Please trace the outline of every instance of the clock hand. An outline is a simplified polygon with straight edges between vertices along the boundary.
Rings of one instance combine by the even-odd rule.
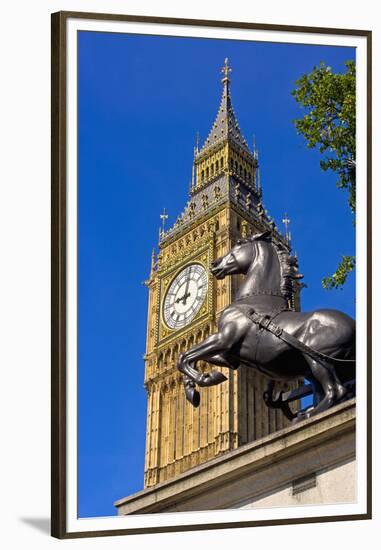
[[[187,299],[191,294],[189,292],[180,297],[175,300],[176,303],[178,303]]]
[[[185,292],[184,294],[183,301],[183,305],[186,305],[187,298],[190,296],[190,293],[188,292],[190,280],[190,274],[189,275],[186,284]],[[190,273],[190,269],[189,272]]]

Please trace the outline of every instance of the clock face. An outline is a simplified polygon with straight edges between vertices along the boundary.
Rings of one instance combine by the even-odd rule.
[[[165,298],[163,308],[163,315],[166,325],[173,329],[177,329],[186,326],[196,315],[203,303],[207,292],[208,282],[208,277],[205,268],[199,264],[191,264],[182,270],[173,280],[170,285]]]

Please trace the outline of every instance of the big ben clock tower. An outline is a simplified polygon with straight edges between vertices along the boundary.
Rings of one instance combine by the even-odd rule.
[[[145,469],[145,488],[177,476],[190,468],[284,427],[288,422],[282,414],[265,406],[262,396],[267,382],[262,375],[250,369],[231,370],[220,368],[229,380],[217,386],[201,389],[201,406],[194,409],[186,400],[181,376],[176,367],[178,355],[216,331],[216,322],[222,310],[231,302],[239,282],[238,276],[216,281],[211,275],[209,268],[212,261],[226,253],[238,238],[246,236],[253,232],[271,229],[275,239],[287,244],[287,239],[278,232],[274,223],[267,216],[261,202],[262,197],[257,150],[251,152],[240,130],[231,102],[229,74],[231,70],[226,59],[222,72],[222,97],[215,121],[203,146],[195,149],[192,181],[188,203],[174,225],[166,231],[161,229],[158,256],[152,255],[151,273],[148,281],[149,297],[145,362],[145,383],[148,399]],[[198,368],[206,371],[212,367],[201,363]]]

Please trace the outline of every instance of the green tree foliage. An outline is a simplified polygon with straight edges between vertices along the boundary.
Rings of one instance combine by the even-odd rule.
[[[355,267],[355,256],[343,256],[336,271],[333,275],[323,278],[322,283],[323,287],[327,289],[342,288],[347,279],[348,275]]]
[[[296,83],[296,88],[292,93],[299,105],[306,111],[303,117],[294,121],[297,132],[305,137],[308,148],[318,148],[323,157],[320,161],[320,165],[323,171],[332,170],[338,174],[337,187],[348,190],[348,200],[351,211],[355,215],[356,203],[356,178],[355,174],[356,144],[356,70],[354,61],[346,61],[346,72],[336,74],[322,62],[319,67],[315,67],[311,73],[303,75]],[[341,288],[345,282],[348,275],[355,267],[355,258],[351,256],[343,256],[336,271],[332,276],[324,278],[322,282],[324,289]]]

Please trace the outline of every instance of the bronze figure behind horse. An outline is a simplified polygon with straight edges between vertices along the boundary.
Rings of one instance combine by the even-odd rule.
[[[197,362],[202,360],[214,365],[236,369],[241,366],[255,368],[272,380],[290,381],[307,378],[313,388],[314,406],[306,412],[301,411],[297,417],[301,419],[326,410],[345,397],[346,389],[343,383],[355,377],[355,321],[344,313],[331,309],[322,309],[310,312],[296,312],[289,309],[288,300],[292,292],[293,279],[299,278],[294,261],[286,248],[273,242],[269,231],[239,241],[227,254],[212,263],[211,272],[218,279],[235,274],[245,274],[245,279],[240,287],[233,303],[224,309],[218,321],[218,331],[179,356],[178,368],[183,375],[186,397],[195,406],[199,406],[200,396],[196,386],[211,386],[225,381],[226,377],[220,372],[201,373],[197,369]],[[292,343],[279,336],[283,333],[288,336]]]

